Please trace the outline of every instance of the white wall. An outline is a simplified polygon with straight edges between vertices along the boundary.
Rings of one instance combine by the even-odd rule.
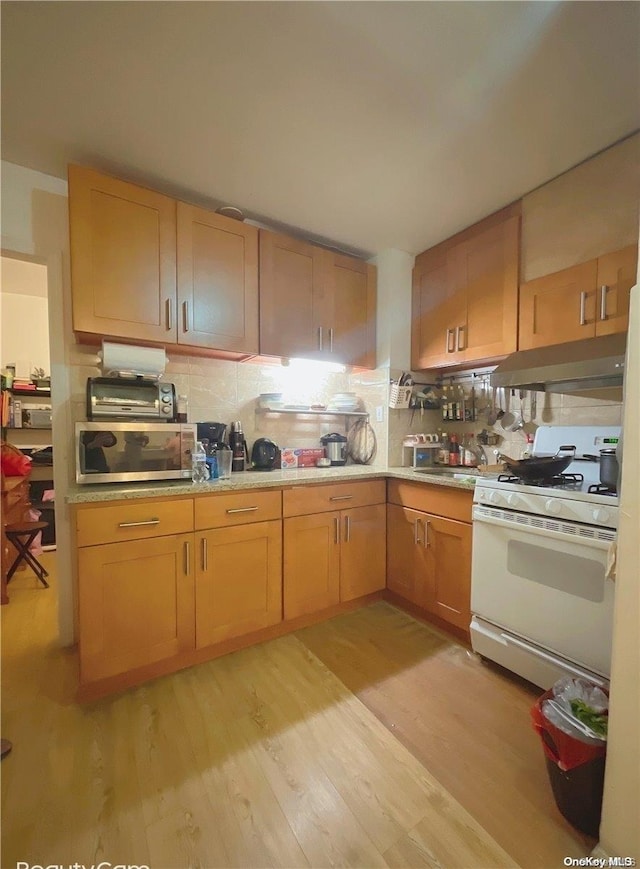
[[[602,821],[600,831],[600,846],[607,855],[632,857],[640,864],[640,583],[638,577],[640,555],[640,408],[640,279],[632,294],[630,334],[625,392],[623,472],[620,508],[616,588],[609,724],[609,739],[607,756]]]
[[[0,269],[1,283],[0,306],[1,338],[0,363],[3,367],[12,362],[16,364],[17,372],[26,371],[29,377],[35,367],[43,368],[46,374],[50,373],[49,327],[47,290],[47,271],[45,266],[2,256]]]

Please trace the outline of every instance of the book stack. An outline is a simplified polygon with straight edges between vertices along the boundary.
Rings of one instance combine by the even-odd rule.
[[[36,384],[30,380],[19,378],[14,378],[12,386],[12,389],[16,391],[30,391],[34,392],[37,391]]]

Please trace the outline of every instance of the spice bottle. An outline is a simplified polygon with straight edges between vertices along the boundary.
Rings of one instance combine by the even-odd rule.
[[[454,466],[460,466],[460,448],[458,443],[456,434],[450,434],[449,453],[449,465]]]

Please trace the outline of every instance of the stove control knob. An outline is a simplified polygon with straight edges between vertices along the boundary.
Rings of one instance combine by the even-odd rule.
[[[562,503],[557,499],[549,498],[545,503],[545,511],[553,515],[560,515],[562,508]]]
[[[595,508],[592,513],[594,521],[601,523],[606,523],[610,518],[610,512],[605,508]]]
[[[521,500],[519,496],[515,493],[510,493],[507,498],[507,502],[509,506],[514,507],[519,504]]]
[[[485,500],[486,498],[486,493],[484,490],[480,489],[481,490],[477,490],[475,494],[476,496],[477,501],[481,502]]]
[[[502,494],[496,491],[492,491],[489,495],[488,501],[493,504],[498,504],[502,502]]]

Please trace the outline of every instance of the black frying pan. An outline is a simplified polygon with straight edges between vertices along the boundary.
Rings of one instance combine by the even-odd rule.
[[[505,456],[500,457],[511,473],[524,481],[541,481],[552,478],[564,472],[574,459],[576,447],[572,445],[564,445],[559,448],[557,453],[553,456],[515,460]],[[569,451],[569,455],[560,455],[560,453]]]

